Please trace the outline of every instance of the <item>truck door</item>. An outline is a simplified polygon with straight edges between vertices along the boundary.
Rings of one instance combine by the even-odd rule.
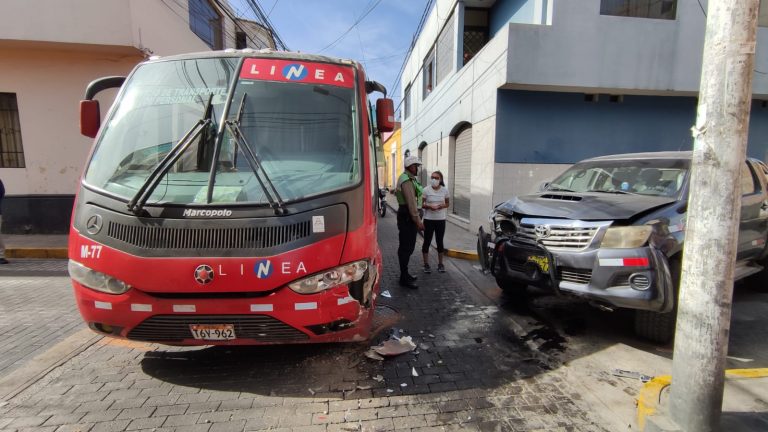
[[[768,220],[768,205],[765,194],[765,185],[760,181],[753,167],[746,161],[742,166],[741,185],[742,201],[737,260],[754,259],[761,253],[765,246],[767,224]]]

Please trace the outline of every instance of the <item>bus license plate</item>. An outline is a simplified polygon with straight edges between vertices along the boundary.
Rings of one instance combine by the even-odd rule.
[[[190,329],[194,338],[200,340],[232,340],[236,338],[233,324],[191,324]]]

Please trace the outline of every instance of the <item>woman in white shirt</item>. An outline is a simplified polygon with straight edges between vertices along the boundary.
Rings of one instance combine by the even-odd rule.
[[[430,181],[430,185],[424,188],[423,193],[424,225],[424,239],[422,249],[425,273],[431,273],[428,257],[429,248],[434,234],[436,239],[438,254],[438,263],[437,272],[445,273],[443,262],[444,248],[443,241],[445,230],[447,214],[447,209],[449,205],[449,195],[444,183],[443,174],[439,171],[435,171],[431,174]]]

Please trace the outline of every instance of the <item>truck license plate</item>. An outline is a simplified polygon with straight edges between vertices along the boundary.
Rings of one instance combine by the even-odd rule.
[[[190,324],[190,329],[194,338],[200,340],[232,340],[236,338],[233,324]]]

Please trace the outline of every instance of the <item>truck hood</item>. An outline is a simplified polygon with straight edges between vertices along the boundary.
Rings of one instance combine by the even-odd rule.
[[[563,218],[577,220],[624,220],[631,219],[640,214],[676,202],[675,198],[628,194],[544,192],[546,193],[536,194],[513,198],[497,206],[497,210],[510,215],[514,213],[524,216],[536,217]]]

